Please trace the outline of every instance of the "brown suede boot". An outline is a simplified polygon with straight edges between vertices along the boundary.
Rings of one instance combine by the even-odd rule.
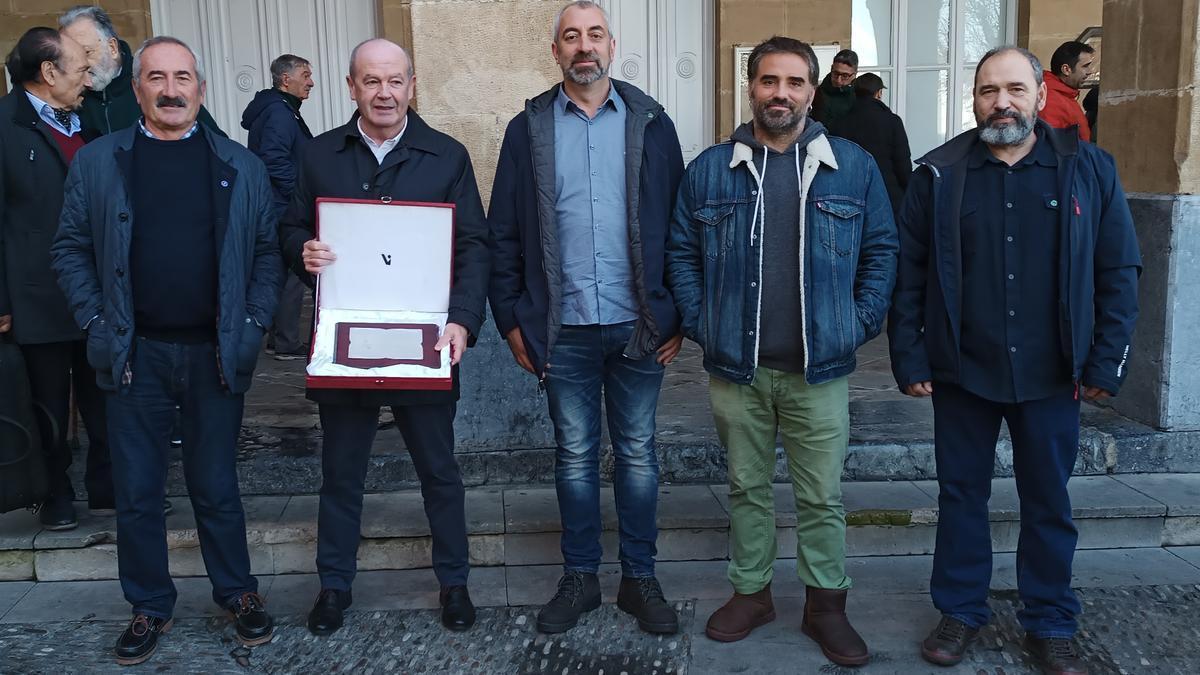
[[[775,620],[776,616],[769,584],[765,588],[755,593],[746,595],[735,593],[729,601],[711,615],[706,626],[706,635],[713,640],[724,642],[734,642],[747,637],[753,629]]]
[[[867,646],[861,637],[849,622],[845,612],[847,590],[831,590],[807,587],[802,632],[817,642],[823,653],[830,661],[843,666],[858,666],[866,664],[870,658]]]

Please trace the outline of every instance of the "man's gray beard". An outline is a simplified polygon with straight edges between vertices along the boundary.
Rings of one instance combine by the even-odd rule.
[[[807,116],[803,113],[790,113],[785,116],[776,117],[768,116],[764,110],[754,110],[754,120],[756,125],[766,132],[772,135],[785,135],[795,131],[803,126]]]
[[[589,85],[601,79],[607,73],[608,69],[598,65],[585,70],[581,70],[572,65],[566,72],[566,77],[573,82],[580,85]]]
[[[94,91],[99,92],[105,90],[110,83],[115,79],[120,72],[121,66],[119,61],[110,57],[106,57],[105,62],[101,64],[92,74],[92,84],[90,88]]]
[[[986,121],[979,125],[979,138],[986,144],[992,146],[1007,147],[1019,145],[1025,141],[1034,129],[1034,120],[1021,115],[1017,118],[1013,118],[1012,124],[1001,125],[997,127],[989,126]]]

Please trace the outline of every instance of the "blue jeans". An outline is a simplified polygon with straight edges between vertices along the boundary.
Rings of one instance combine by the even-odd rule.
[[[988,511],[996,443],[1002,418],[1006,421],[1012,438],[1013,466],[1020,503],[1021,522],[1016,563],[1019,594],[1023,607],[1017,616],[1027,634],[1040,638],[1073,636],[1080,606],[1070,586],[1072,562],[1077,539],[1067,486],[1077,454],[1079,430],[1079,401],[1070,393],[1017,404],[996,403],[976,396],[952,384],[934,382],[935,442],[940,510],[931,586],[933,603],[944,614],[977,628],[987,623],[991,614],[986,602],[992,571],[992,556]]]
[[[654,354],[635,360],[625,357],[622,352],[633,331],[633,323],[613,325],[563,326],[550,356],[546,382],[550,416],[554,425],[557,444],[555,474],[562,529],[561,547],[566,570],[596,573],[602,557],[599,462],[601,435],[601,398],[603,394],[614,458],[614,490],[619,529],[620,560],[625,577],[653,577],[657,535],[656,516],[658,482],[658,462],[654,444],[655,414],[664,371]]]
[[[246,592],[257,592],[257,580],[251,575],[244,514],[236,469],[236,445],[243,415],[243,396],[230,394],[219,379],[216,351],[213,344],[172,344],[137,338],[131,366],[132,379],[128,388],[107,394],[107,416],[116,496],[119,576],[126,600],[132,605],[133,612],[161,618],[171,618],[177,595],[169,570],[163,506],[170,437],[178,405],[182,411],[183,470],[194,511],[202,556],[213,587],[212,600],[222,607]]]

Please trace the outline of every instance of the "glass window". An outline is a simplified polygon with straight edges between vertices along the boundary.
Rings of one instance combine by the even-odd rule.
[[[959,131],[966,131],[976,127],[977,123],[974,115],[973,102],[973,84],[975,71],[974,67],[962,69],[960,80],[961,122]]]
[[[963,10],[963,50],[962,59],[964,63],[975,63],[991,48],[1005,43],[1006,29],[1006,16],[1004,0],[966,0]]]
[[[950,63],[950,0],[911,0],[908,4],[907,29],[907,65],[912,66],[941,65]]]
[[[914,157],[918,157],[925,152],[942,144],[947,139],[948,117],[948,89],[949,71],[944,69],[939,70],[911,71],[907,72],[907,89],[905,93],[905,109],[902,113]]]
[[[852,11],[852,29],[851,44],[859,56],[860,64],[866,66],[890,65],[892,61],[892,47],[891,42],[892,20],[891,14],[892,4],[891,0],[853,0]]]

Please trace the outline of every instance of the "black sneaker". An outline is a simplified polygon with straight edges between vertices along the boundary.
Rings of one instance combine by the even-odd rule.
[[[245,592],[229,605],[228,609],[234,618],[236,626],[236,636],[239,642],[248,647],[264,644],[272,640],[274,623],[272,618],[265,609],[265,602],[259,594],[254,592]]]
[[[963,622],[944,615],[936,627],[922,643],[921,650],[922,655],[928,662],[941,666],[952,666],[961,662],[967,649],[977,636],[979,630],[969,626]]]
[[[1038,638],[1026,636],[1025,646],[1045,675],[1087,675],[1088,669],[1073,640],[1066,638]]]
[[[69,497],[51,496],[38,509],[39,520],[43,528],[53,531],[71,530],[77,527],[78,523],[73,502]]]
[[[537,629],[544,633],[561,633],[575,626],[581,614],[597,609],[601,603],[601,595],[597,574],[574,571],[567,571],[560,579],[556,594],[539,612],[537,620]]]
[[[134,665],[145,661],[150,658],[156,649],[159,636],[168,632],[173,624],[173,620],[147,616],[142,614],[137,614],[119,637],[114,648],[117,664],[122,665]]]
[[[655,577],[645,577],[635,578],[623,576],[620,584],[617,603],[618,608],[636,617],[640,628],[645,632],[659,634],[675,634],[679,630],[677,613],[665,599],[659,583]]]

